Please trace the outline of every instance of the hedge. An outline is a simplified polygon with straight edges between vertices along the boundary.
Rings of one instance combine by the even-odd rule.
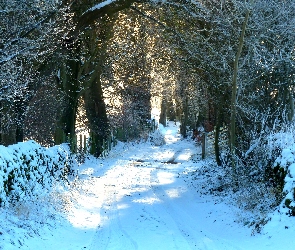
[[[48,148],[41,147],[40,145],[33,141],[28,141],[5,147],[0,144],[0,207],[6,206],[11,203],[34,197],[38,197],[39,194],[43,194],[50,191],[54,181],[65,181],[71,168],[71,159],[68,146],[66,145],[61,145]]]

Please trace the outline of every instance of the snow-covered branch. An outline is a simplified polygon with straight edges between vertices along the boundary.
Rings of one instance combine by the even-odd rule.
[[[93,7],[90,8],[79,17],[78,22],[74,31],[69,34],[70,37],[74,37],[78,35],[84,28],[90,25],[96,20],[105,15],[107,15],[111,16],[119,11],[127,8],[131,6],[137,0],[108,0],[93,6]]]

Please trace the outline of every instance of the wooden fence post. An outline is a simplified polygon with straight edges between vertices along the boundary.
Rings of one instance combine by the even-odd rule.
[[[207,136],[205,132],[202,134],[202,159],[205,159],[206,155],[206,154],[207,144],[206,146],[207,142]]]
[[[82,134],[80,134],[79,137],[80,144],[79,147],[80,153],[82,151],[83,145],[83,141]]]
[[[74,136],[70,142],[71,147],[71,151],[74,153],[77,153],[77,135],[74,135]]]
[[[87,151],[87,142],[86,135],[84,135],[84,153],[88,152]]]
[[[108,137],[108,151],[110,151],[112,147],[112,142],[111,144],[112,140],[112,136],[110,134]]]
[[[155,119],[152,119],[151,124],[151,131],[154,132],[156,128]]]

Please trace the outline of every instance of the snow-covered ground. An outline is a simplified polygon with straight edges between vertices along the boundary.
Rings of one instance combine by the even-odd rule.
[[[6,250],[10,249],[75,250],[87,249],[96,250],[108,249],[121,250],[144,249],[148,250],[197,249],[220,250],[243,249],[247,250],[282,249],[294,249],[293,237],[295,233],[294,218],[275,212],[260,234],[253,234],[253,228],[245,225],[246,212],[238,209],[229,202],[229,198],[208,192],[207,184],[216,166],[209,159],[204,161],[200,160],[201,149],[189,140],[182,140],[177,132],[178,127],[171,122],[167,128],[160,128],[165,137],[165,145],[155,146],[149,142],[120,144],[104,159],[89,159],[80,167],[77,178],[66,188],[57,185],[51,196],[40,197],[37,201],[30,202],[6,209],[0,210],[0,249]]]

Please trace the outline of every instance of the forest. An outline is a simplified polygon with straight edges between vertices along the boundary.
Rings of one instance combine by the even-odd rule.
[[[0,2],[0,145],[7,146],[32,139],[44,148],[68,142],[73,153],[84,147],[86,135],[89,143],[88,152],[96,157],[100,157],[109,138],[127,142],[147,138],[152,121],[151,110],[159,110],[158,119],[165,127],[167,121],[181,122],[180,131],[183,138],[190,138],[193,130],[213,137],[214,157],[217,165],[227,169],[233,191],[250,185],[251,192],[256,192],[259,185],[260,194],[274,197],[268,207],[275,208],[285,196],[284,186],[289,164],[278,163],[278,157],[284,157],[283,148],[279,142],[278,134],[294,129],[294,76],[295,4],[290,0],[124,0],[5,0]],[[285,201],[291,215],[295,215],[294,194]]]

